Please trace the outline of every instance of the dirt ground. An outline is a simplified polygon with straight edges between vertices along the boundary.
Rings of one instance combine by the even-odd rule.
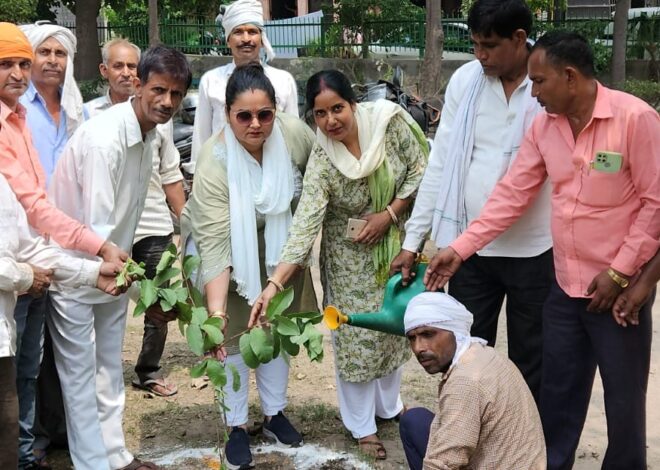
[[[128,448],[141,458],[156,459],[178,449],[212,448],[217,445],[220,430],[218,408],[214,403],[212,388],[202,381],[192,382],[187,369],[196,361],[176,326],[172,323],[162,362],[169,380],[177,384],[180,393],[170,398],[156,398],[149,394],[131,387],[134,363],[139,351],[142,335],[142,318],[136,319],[129,315],[123,354],[126,395],[124,426]],[[305,444],[315,444],[338,452],[340,456],[323,464],[298,466],[294,462],[293,457],[267,452],[254,455],[258,468],[271,469],[356,469],[356,464],[348,463],[348,457],[357,456],[363,468],[390,469],[406,469],[405,457],[399,440],[397,424],[393,422],[379,423],[379,434],[388,452],[387,461],[377,463],[357,454],[357,448],[349,433],[344,430],[338,414],[333,360],[328,331],[323,328],[328,340],[325,344],[325,358],[321,364],[312,363],[304,356],[292,358],[288,393],[290,402],[286,413],[304,436]],[[578,451],[575,470],[594,470],[600,468],[606,447],[606,430],[602,386],[598,378],[594,388],[588,416]],[[660,398],[656,392],[660,389],[660,344],[655,340],[653,347],[647,406],[648,450],[648,468],[660,470]],[[414,359],[405,365],[401,396],[408,407],[423,406],[433,409],[436,397],[438,377],[428,375]],[[182,460],[163,468],[172,469],[218,469],[218,464],[213,458],[207,457]],[[257,424],[261,422],[259,403],[253,375],[250,380],[250,417]],[[66,450],[58,450],[53,453],[50,460],[55,470],[72,469]],[[506,326],[502,314],[497,349],[506,350]],[[265,444],[259,435],[252,437],[255,449],[259,449]],[[660,301],[656,301],[654,312],[657,321],[660,310]]]

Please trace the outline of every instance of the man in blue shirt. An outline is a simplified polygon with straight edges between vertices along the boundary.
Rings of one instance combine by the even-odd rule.
[[[64,146],[77,127],[83,122],[83,101],[73,76],[73,59],[75,52],[76,38],[68,28],[47,24],[21,26],[33,46],[35,57],[32,67],[32,78],[28,89],[19,101],[26,107],[28,125],[32,131],[34,144],[37,150],[46,175],[48,185]]]

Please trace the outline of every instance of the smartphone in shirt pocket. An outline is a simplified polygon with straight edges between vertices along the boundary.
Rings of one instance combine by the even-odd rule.
[[[345,237],[352,240],[356,238],[362,230],[367,224],[367,220],[353,218],[349,218],[348,220]]]
[[[606,151],[597,151],[592,166],[594,170],[606,173],[615,173],[620,171],[623,163],[623,158],[622,153]]]

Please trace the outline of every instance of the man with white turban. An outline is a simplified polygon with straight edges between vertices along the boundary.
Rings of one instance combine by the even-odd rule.
[[[264,31],[263,9],[260,0],[238,0],[226,7],[222,16],[222,25],[225,33],[227,44],[231,50],[233,62],[206,72],[201,78],[199,86],[199,101],[196,109],[190,162],[185,169],[194,174],[194,166],[200,150],[203,145],[212,135],[216,135],[226,122],[225,95],[227,81],[237,66],[260,61],[260,54],[263,48],[265,57],[262,62],[265,73],[275,89],[277,110],[298,116],[298,96],[295,80],[291,74],[266,64],[276,56]]]
[[[40,160],[45,171],[48,184],[66,143],[73,133],[84,121],[83,108],[83,100],[74,78],[73,61],[77,44],[75,35],[67,28],[56,25],[37,22],[39,23],[20,26],[33,47],[35,58],[32,65],[32,74],[30,86],[21,99],[21,104],[27,108],[28,124],[33,133],[35,146],[39,154]]]
[[[425,292],[413,298],[407,307],[404,319],[404,328],[413,352],[426,371],[431,374],[442,373],[439,388],[439,401],[436,415],[424,408],[412,408],[400,417],[400,435],[410,468],[414,470],[426,469],[441,470],[469,468],[475,470],[496,468],[542,470],[546,468],[545,446],[539,415],[530,391],[517,367],[506,357],[487,345],[484,339],[469,336],[473,319],[472,314],[460,303],[449,295],[438,292]]]

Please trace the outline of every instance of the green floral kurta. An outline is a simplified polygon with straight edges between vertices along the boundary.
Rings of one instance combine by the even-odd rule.
[[[320,257],[320,266],[324,295],[323,305],[333,305],[346,313],[379,311],[385,289],[377,284],[371,248],[345,238],[348,219],[371,212],[371,199],[366,178],[351,181],[335,168],[322,148],[315,144],[308,163],[303,185],[303,192],[290,230],[289,239],[283,251],[281,262],[304,265],[319,230],[323,228]],[[337,330],[334,339],[336,361],[340,377],[347,382],[365,382],[388,375],[411,357],[406,338],[344,325]],[[391,120],[386,133],[386,156],[393,172],[396,184],[395,197],[403,199],[412,196],[419,186],[426,164],[426,156],[402,117],[396,116]]]

